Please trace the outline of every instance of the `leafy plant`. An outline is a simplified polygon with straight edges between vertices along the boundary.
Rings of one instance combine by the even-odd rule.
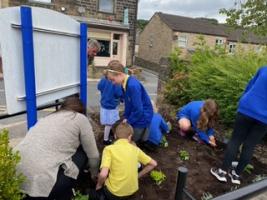
[[[209,200],[213,198],[213,195],[211,193],[207,192],[208,193],[203,193],[201,197],[201,200]]]
[[[232,186],[230,190],[230,191],[234,191],[238,189],[239,189],[239,185],[234,185],[236,186]]]
[[[247,164],[244,170],[246,172],[249,174],[251,174],[254,169],[254,166],[250,164]]]
[[[181,150],[179,153],[179,155],[180,159],[184,161],[189,160],[190,157],[188,152],[185,150]]]
[[[18,200],[22,199],[24,195],[22,193],[21,189],[21,185],[25,179],[25,177],[21,174],[16,172],[16,166],[19,162],[20,161],[20,157],[18,152],[13,152],[11,146],[10,148],[9,143],[8,130],[5,129],[0,132],[0,199],[5,200]]]
[[[75,192],[75,194],[73,200],[89,200],[89,195],[83,195],[79,192],[81,191],[79,191]]]
[[[165,148],[168,147],[168,142],[165,135],[164,137],[163,135],[161,142],[160,141],[160,146],[165,147]]]
[[[153,181],[155,181],[156,184],[159,185],[164,181],[166,180],[166,176],[162,171],[152,170],[150,173],[150,177],[151,177]]]

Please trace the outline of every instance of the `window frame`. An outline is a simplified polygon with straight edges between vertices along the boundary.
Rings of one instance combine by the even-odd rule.
[[[224,39],[222,38],[216,37],[215,42],[216,47],[217,46],[224,45]],[[219,43],[217,43],[217,41],[222,41]]]
[[[51,2],[44,2],[41,0],[27,0],[31,3],[35,3],[49,5],[53,3],[52,1],[54,0],[48,0]]]
[[[231,54],[235,53],[236,45],[235,43],[229,43],[229,51],[227,51]],[[231,47],[232,45],[232,49]]]
[[[101,11],[100,8],[100,1],[102,0],[98,0],[97,11],[97,12],[102,13],[109,14],[113,14],[114,15],[115,14],[116,0],[110,0],[113,1],[113,8],[112,12],[105,11]]]
[[[181,48],[186,48],[188,44],[188,39],[187,35],[178,35],[177,40],[177,46]],[[181,42],[184,42],[185,43],[184,47],[183,44],[181,47]],[[180,39],[183,38],[184,38],[184,40]]]

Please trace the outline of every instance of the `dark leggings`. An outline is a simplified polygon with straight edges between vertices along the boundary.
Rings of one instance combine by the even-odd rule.
[[[243,145],[240,157],[237,168],[236,167],[236,172],[238,175],[241,174],[244,169],[251,159],[253,154],[254,148],[261,140],[267,132],[267,124],[265,124],[259,121],[240,113],[238,113],[236,117],[235,126],[234,124],[234,129],[231,140],[230,140],[226,150],[224,159],[222,167],[222,169],[226,171],[231,167],[232,161],[237,158],[237,157],[241,144],[244,144]]]
[[[71,200],[72,196],[72,188],[74,187],[76,180],[64,175],[64,171],[60,166],[58,173],[56,182],[50,193],[49,197],[27,197],[23,200]],[[81,172],[81,170],[86,166],[87,162],[87,157],[81,146],[80,146],[72,157],[73,162],[74,162]]]

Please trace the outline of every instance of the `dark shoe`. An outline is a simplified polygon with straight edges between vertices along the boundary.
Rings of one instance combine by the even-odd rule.
[[[110,140],[104,140],[103,143],[104,145],[108,145],[112,144],[112,141]]]
[[[229,172],[228,174],[231,179],[231,181],[233,184],[237,184],[240,185],[241,184],[240,177],[240,176],[236,174],[235,170],[231,170],[230,174]]]
[[[223,170],[219,168],[215,169],[217,168],[211,168],[210,170],[211,174],[217,178],[217,180],[221,181],[222,182],[227,182],[226,175],[227,173]]]

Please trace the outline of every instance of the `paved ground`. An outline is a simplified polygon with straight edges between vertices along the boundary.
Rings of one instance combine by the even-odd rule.
[[[16,145],[25,135],[27,131],[26,114],[18,116],[0,120],[0,129],[6,128],[9,130],[10,134],[10,141],[12,146]],[[147,91],[152,99],[155,100],[157,95],[157,91],[158,79],[157,75],[147,71],[143,71],[141,75],[141,79]],[[88,94],[88,109],[96,109],[96,107],[100,105],[99,104],[100,95],[97,89],[96,89],[99,79],[88,79],[88,90],[87,88]],[[6,113],[5,106],[4,82],[1,79],[0,84],[0,115]],[[38,118],[45,116],[55,110],[54,108],[49,108],[51,109],[41,110],[43,111],[38,111]]]

